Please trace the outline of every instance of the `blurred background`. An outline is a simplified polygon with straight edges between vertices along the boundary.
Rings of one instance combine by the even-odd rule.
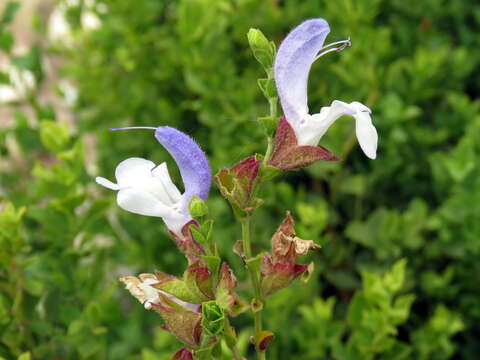
[[[302,260],[315,262],[317,269],[307,286],[299,283],[272,296],[266,305],[266,327],[277,334],[269,349],[269,359],[477,359],[480,352],[480,131],[480,4],[473,0],[262,0],[24,0],[0,2],[0,359],[169,359],[180,343],[160,328],[162,318],[146,310],[119,285],[118,276],[158,270],[181,275],[186,263],[164,231],[162,220],[124,212],[116,206],[114,193],[95,185],[94,176],[113,178],[115,166],[126,157],[145,157],[157,163],[171,159],[149,132],[111,133],[107,128],[132,125],[172,125],[192,135],[206,151],[215,172],[267,147],[256,117],[268,115],[268,106],[255,82],[263,75],[248,46],[246,34],[250,27],[260,28],[276,44],[296,25],[307,18],[324,17],[332,27],[327,43],[351,37],[353,47],[321,58],[312,69],[309,86],[310,109],[317,111],[335,100],[360,101],[371,107],[380,137],[378,159],[370,162],[358,147],[351,118],[340,119],[320,143],[344,159],[338,164],[319,163],[276,180],[261,195],[266,201],[254,221],[255,252],[268,249],[270,237],[289,208],[298,222],[298,235],[323,245],[321,250]],[[222,256],[237,270],[240,292],[248,296],[244,269],[231,248],[241,233],[227,204],[214,185],[208,202]],[[248,355],[249,313],[232,320],[238,330],[242,352]]]

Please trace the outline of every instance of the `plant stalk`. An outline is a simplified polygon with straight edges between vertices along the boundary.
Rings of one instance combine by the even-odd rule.
[[[248,260],[252,258],[251,241],[250,231],[251,229],[250,217],[249,216],[242,220],[242,230],[243,246],[246,258]],[[262,304],[261,306],[263,307],[263,298],[260,285],[259,278],[259,272],[247,265],[247,267],[250,277],[252,283],[254,288],[254,295],[256,300]],[[258,339],[260,337],[262,329],[262,315],[261,313],[262,309],[257,310],[259,311],[254,312],[254,319],[255,339]],[[256,351],[258,360],[265,360],[265,352],[259,350],[257,346],[255,346]]]

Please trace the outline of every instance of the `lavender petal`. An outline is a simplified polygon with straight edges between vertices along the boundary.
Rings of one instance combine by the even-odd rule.
[[[292,127],[297,128],[304,115],[308,114],[307,92],[308,76],[310,69],[330,30],[328,22],[321,18],[315,18],[303,22],[290,32],[281,44],[275,59],[274,70],[275,80],[279,96],[286,119],[288,120]]]
[[[157,139],[167,150],[174,159],[178,166],[185,186],[185,192],[183,196],[184,200],[184,209],[188,209],[188,203],[192,196],[197,196],[205,200],[207,198],[211,184],[211,170],[207,159],[204,153],[192,138],[177,129],[167,126],[161,126],[156,128],[155,135]]]

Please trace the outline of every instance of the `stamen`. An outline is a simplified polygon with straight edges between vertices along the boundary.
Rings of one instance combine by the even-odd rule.
[[[321,57],[331,52],[338,51],[340,51],[351,45],[351,41],[349,37],[348,39],[335,42],[328,44],[320,49],[321,52],[315,57],[315,60],[317,60]],[[341,46],[336,46],[339,45]]]
[[[154,127],[135,126],[133,127],[112,128],[109,128],[110,131],[126,130],[137,129],[144,129],[151,130],[155,130],[158,128]]]

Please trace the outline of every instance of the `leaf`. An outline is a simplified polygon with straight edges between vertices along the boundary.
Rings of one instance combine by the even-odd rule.
[[[60,125],[53,121],[42,121],[40,129],[40,137],[43,144],[47,149],[55,153],[59,153],[63,150],[65,150],[69,143],[70,135],[68,129],[65,125]]]
[[[212,274],[217,274],[220,266],[221,260],[219,257],[215,256],[201,256],[202,260],[204,260],[205,263]]]
[[[20,3],[17,1],[8,1],[5,6],[4,9],[2,16],[0,20],[0,26],[3,25],[7,25],[11,23],[20,7]]]
[[[30,352],[26,352],[22,354],[16,359],[19,360],[29,360],[31,359],[31,355]]]

